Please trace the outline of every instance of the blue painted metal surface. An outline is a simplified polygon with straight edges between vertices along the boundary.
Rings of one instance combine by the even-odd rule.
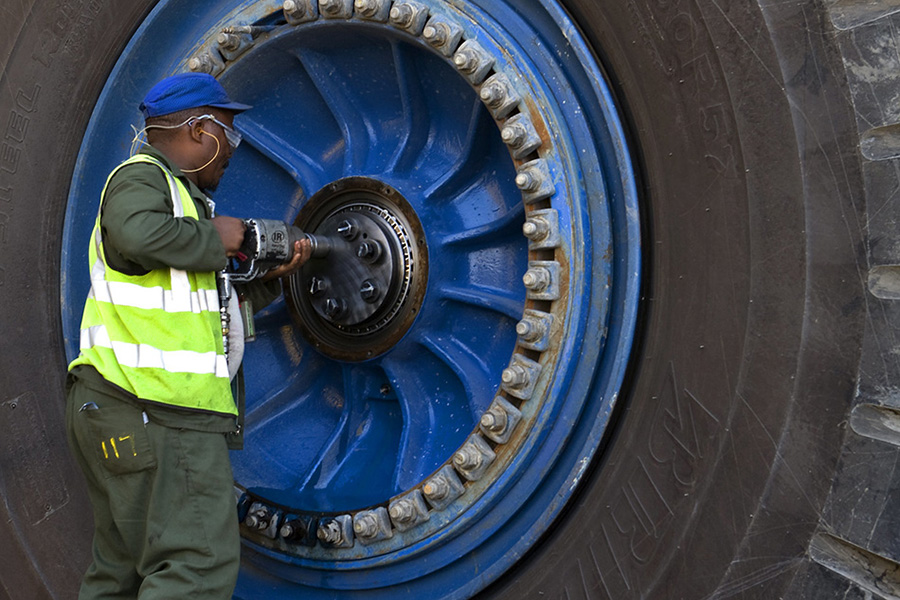
[[[366,362],[342,363],[318,354],[293,326],[283,299],[258,315],[259,338],[247,351],[248,424],[247,449],[233,455],[236,482],[256,499],[292,512],[345,514],[404,495],[442,466],[473,431],[500,387],[500,375],[516,347],[515,326],[528,302],[521,280],[531,257],[520,227],[530,211],[514,181],[517,165],[499,136],[500,126],[453,63],[418,37],[389,24],[359,19],[319,19],[293,27],[279,22],[278,2],[163,0],[126,48],[99,101],[79,157],[67,211],[63,261],[64,307],[80,307],[88,286],[85,249],[105,176],[127,153],[142,94],[157,80],[180,69],[226,25],[258,23],[275,27],[219,76],[234,98],[255,105],[235,121],[247,141],[238,149],[215,197],[220,214],[292,220],[311,195],[337,178],[362,175],[385,181],[405,196],[425,228],[430,266],[427,291],[410,332],[387,353]],[[565,294],[540,308],[553,312],[561,325],[550,350],[539,355],[544,370],[533,400],[522,402],[523,424],[485,479],[468,484],[465,495],[412,531],[394,531],[391,540],[349,549],[295,548],[248,534],[246,563],[236,595],[242,598],[467,597],[497,577],[538,538],[572,493],[603,435],[624,374],[636,316],[640,255],[637,199],[624,136],[600,69],[563,10],[552,0],[528,3],[430,0],[421,4],[461,24],[465,38],[478,41],[523,91],[523,109],[543,125],[540,155],[552,163],[562,244],[551,257],[561,263]],[[76,351],[78,315],[70,309],[62,314],[70,356]]]

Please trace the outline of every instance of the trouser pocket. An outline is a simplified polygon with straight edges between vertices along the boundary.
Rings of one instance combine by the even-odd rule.
[[[156,468],[157,464],[143,418],[142,411],[135,407],[126,404],[98,407],[93,403],[87,403],[78,409],[75,419],[85,425],[86,435],[82,437],[82,449],[86,455],[93,455],[108,477]],[[85,444],[92,446],[88,449]]]

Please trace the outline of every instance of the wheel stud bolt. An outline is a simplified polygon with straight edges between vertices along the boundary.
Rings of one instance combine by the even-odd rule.
[[[220,32],[217,37],[217,42],[219,46],[226,50],[235,51],[239,49],[241,44],[241,37],[234,34],[224,32]]]
[[[546,219],[539,217],[532,217],[525,221],[522,229],[524,236],[533,241],[539,241],[544,239],[550,234],[550,225]]]
[[[429,44],[436,46],[441,46],[446,42],[450,34],[449,28],[443,23],[434,23],[436,24],[426,26],[423,31],[422,36]]]
[[[342,3],[338,0],[320,0],[320,7],[323,12],[330,15],[335,15],[341,12],[342,7]]]
[[[270,513],[263,507],[259,507],[250,511],[245,518],[244,523],[248,528],[261,531],[267,529],[270,523],[271,517]]]
[[[339,224],[337,231],[343,238],[349,241],[355,240],[359,233],[359,229],[358,225],[354,220],[346,219]]]
[[[329,297],[325,300],[324,309],[323,309],[326,316],[333,319],[341,315],[345,309],[345,302],[340,298]]]
[[[357,256],[362,259],[370,263],[376,262],[383,252],[381,246],[376,240],[369,240],[360,244],[357,249]]]
[[[518,173],[515,178],[515,182],[518,188],[524,192],[534,192],[540,189],[542,182],[540,173],[532,169],[528,169]]]
[[[325,522],[320,525],[317,531],[317,536],[320,541],[331,544],[338,544],[342,541],[341,526],[333,519]]]
[[[547,288],[550,282],[550,275],[546,268],[540,267],[532,267],[523,276],[523,283],[528,290],[538,292]]]
[[[501,433],[506,429],[508,421],[506,413],[498,409],[491,409],[483,414],[480,422],[483,427],[495,433]]]
[[[507,96],[505,88],[495,81],[488,81],[482,88],[479,93],[481,99],[491,108],[496,108],[502,105]]]
[[[501,129],[501,139],[505,143],[513,148],[521,147],[527,137],[528,132],[521,123],[507,124]],[[517,186],[518,184],[518,175],[516,179]]]
[[[517,323],[516,328],[517,335],[527,342],[535,342],[543,336],[544,332],[544,328],[542,324],[532,319],[525,318]]]
[[[467,52],[463,50],[459,50],[453,57],[453,62],[458,69],[466,73],[473,73],[477,68],[479,63],[478,56],[472,52]]]
[[[290,523],[284,523],[279,530],[279,535],[283,538],[287,539],[291,539],[295,535],[295,530],[294,526]]]
[[[285,0],[282,7],[286,17],[292,20],[299,20],[304,18],[306,14],[304,3],[293,0]]]
[[[314,275],[310,280],[309,285],[309,295],[314,296],[319,295],[324,292],[327,287],[326,279]]]
[[[378,532],[378,522],[374,515],[370,514],[365,514],[354,521],[353,527],[356,534],[361,537],[367,538],[374,537]]]
[[[376,0],[355,0],[354,5],[357,12],[364,16],[369,17],[374,16],[377,12],[379,7]]]
[[[210,73],[213,71],[214,65],[212,58],[207,54],[201,54],[191,58],[188,63],[189,69],[194,72]]]
[[[513,365],[502,370],[501,378],[502,382],[506,385],[513,388],[521,388],[528,384],[528,373],[521,365]]]
[[[429,499],[438,500],[444,499],[450,491],[450,484],[442,475],[437,475],[423,486],[423,492]]]
[[[466,470],[473,470],[478,468],[482,462],[482,455],[474,448],[468,445],[461,447],[454,455],[453,460],[454,464],[461,469]]]
[[[403,498],[392,505],[389,512],[390,516],[395,522],[406,523],[411,522],[415,517],[416,512],[414,507],[411,502]]]
[[[412,22],[414,16],[414,12],[411,6],[407,4],[395,4],[390,11],[390,20],[392,24],[401,27],[408,27]]]
[[[360,288],[360,294],[363,299],[367,302],[373,302],[377,299],[378,295],[378,289],[371,280],[365,280],[362,284]]]

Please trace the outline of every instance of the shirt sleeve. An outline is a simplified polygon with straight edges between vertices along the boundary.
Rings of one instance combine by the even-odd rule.
[[[216,271],[226,267],[226,253],[216,229],[209,219],[175,218],[165,176],[158,167],[148,164],[133,164],[122,168],[113,177],[108,186],[101,210],[101,228],[107,259],[111,267],[129,274],[134,274],[160,268],[172,268],[189,271]]]

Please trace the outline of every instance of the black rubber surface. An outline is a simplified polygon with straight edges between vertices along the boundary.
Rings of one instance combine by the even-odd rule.
[[[581,483],[577,496],[545,539],[483,598],[856,598],[898,595],[900,479],[895,470],[900,452],[900,366],[896,349],[900,326],[900,262],[898,181],[900,68],[890,4],[783,2],[565,0],[605,67],[626,113],[642,183],[647,257],[642,329],[617,425]],[[65,197],[77,149],[95,99],[118,53],[149,7],[131,0],[37,1],[0,9],[0,126],[6,127],[0,145],[0,382],[0,598],[71,598],[89,555],[90,509],[66,447],[62,423],[64,362],[59,317],[59,255]]]

